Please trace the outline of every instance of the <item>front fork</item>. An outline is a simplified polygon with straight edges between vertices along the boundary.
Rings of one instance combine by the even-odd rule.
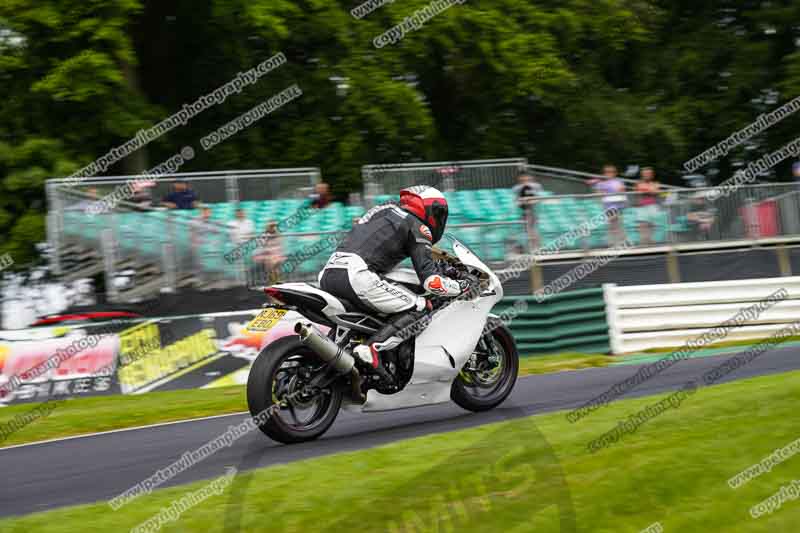
[[[476,346],[476,350],[471,356],[468,361],[468,366],[465,370],[476,372],[489,370],[490,371],[499,366],[499,357],[491,332],[480,337]],[[485,360],[478,352],[481,351],[486,353]],[[480,368],[483,362],[485,368]]]

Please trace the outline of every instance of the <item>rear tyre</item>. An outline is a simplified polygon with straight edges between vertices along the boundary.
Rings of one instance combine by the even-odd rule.
[[[519,355],[513,337],[508,329],[501,325],[483,337],[476,350],[452,385],[451,398],[457,405],[469,411],[478,412],[490,410],[502,403],[511,394],[517,378],[519,369]]]
[[[310,441],[318,438],[326,432],[336,419],[341,405],[343,394],[336,382],[311,395],[302,391],[309,378],[325,365],[314,352],[300,342],[298,336],[288,336],[275,341],[263,349],[254,362],[250,371],[247,387],[247,397],[249,410],[262,432],[272,439],[287,444]]]

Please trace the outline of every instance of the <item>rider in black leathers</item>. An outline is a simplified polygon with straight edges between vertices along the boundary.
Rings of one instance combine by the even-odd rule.
[[[320,288],[334,295],[361,305],[366,310],[390,316],[387,325],[379,331],[364,345],[356,347],[354,354],[384,374],[379,352],[393,349],[409,337],[402,331],[426,315],[431,309],[430,302],[423,296],[417,295],[404,287],[386,280],[381,277],[409,256],[426,294],[454,298],[466,291],[469,282],[453,280],[441,274],[432,256],[432,245],[439,241],[444,234],[448,213],[447,201],[441,192],[432,187],[417,186],[400,191],[400,204],[388,204],[377,206],[364,215],[333,254],[319,276]]]

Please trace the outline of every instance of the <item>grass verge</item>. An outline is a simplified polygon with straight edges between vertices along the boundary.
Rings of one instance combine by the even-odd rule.
[[[759,344],[770,339],[769,335],[762,338],[723,341],[710,344],[705,348],[701,349],[701,351],[706,348],[710,349],[733,348],[738,347],[745,348]],[[677,346],[653,348],[644,351],[639,354],[665,354],[673,352],[683,348],[686,344],[676,345]],[[782,342],[783,345],[800,341],[800,336],[787,336]],[[625,354],[628,355],[638,355],[636,354]]]
[[[55,438],[166,422],[247,411],[244,386],[222,388],[159,392],[126,396],[104,396],[69,399],[55,406],[49,415],[35,420],[21,429],[12,433],[0,446],[7,446]],[[17,416],[31,412],[37,404],[19,404],[0,409],[0,427],[4,427]]]
[[[619,361],[619,358],[606,355],[596,354],[572,353],[561,353],[563,354],[525,357],[520,358],[520,375],[531,375],[557,372],[578,370],[588,368],[608,366]]]
[[[800,501],[784,503],[779,511],[757,520],[750,517],[749,509],[798,477],[794,458],[734,491],[726,480],[799,437],[795,409],[800,397],[800,372],[762,377],[699,390],[675,409],[669,409],[617,443],[592,455],[586,445],[635,411],[658,401],[655,397],[611,403],[573,426],[561,412],[405,441],[367,451],[340,454],[240,474],[224,492],[187,511],[163,531],[263,531],[265,524],[274,532],[357,531],[577,531],[637,533],[658,521],[665,531],[697,532],[720,531],[794,531],[800,519]],[[138,525],[204,482],[154,492],[113,513],[105,502],[0,521],[0,530],[10,532],[69,532],[77,530],[122,530]]]

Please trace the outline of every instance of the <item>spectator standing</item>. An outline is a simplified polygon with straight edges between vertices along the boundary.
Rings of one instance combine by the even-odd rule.
[[[323,209],[329,205],[331,201],[330,190],[329,184],[323,182],[315,184],[315,190],[309,197],[311,207],[318,209]]]
[[[255,237],[255,226],[253,222],[246,217],[245,211],[241,208],[237,208],[235,212],[235,218],[228,223],[231,243],[235,248],[243,245]],[[237,275],[242,282],[247,281],[246,274],[250,269],[245,266],[249,264],[250,254],[244,254],[241,259],[237,271]]]
[[[146,181],[136,181],[133,185],[133,196],[131,197],[130,202],[142,208],[148,208],[152,206],[152,189],[157,183],[153,180]]]
[[[613,209],[615,214],[609,214],[608,219],[608,236],[609,246],[617,246],[622,245],[626,238],[624,233],[623,222],[623,215],[622,210],[627,206],[627,198],[625,194],[625,184],[618,176],[618,171],[616,166],[608,164],[603,167],[603,178],[589,181],[595,191],[605,195],[602,200],[605,211]]]
[[[197,271],[201,271],[201,259],[204,246],[211,241],[209,235],[211,231],[211,210],[208,206],[203,206],[199,216],[191,220],[189,224],[190,237],[194,266]]]
[[[434,182],[441,185],[433,185],[438,188],[439,188],[445,192],[452,192],[456,190],[456,181],[460,174],[462,169],[457,166],[448,166],[436,170],[433,177]]]
[[[535,203],[536,199],[543,191],[542,185],[536,181],[533,177],[526,173],[522,173],[518,178],[518,183],[512,190],[516,197],[517,205],[522,209],[524,218],[526,222],[526,229],[529,236],[530,246],[531,250],[538,248],[539,244],[538,232],[536,226]]]
[[[705,191],[701,191],[692,194],[689,204],[686,218],[691,230],[691,240],[702,241],[710,240],[711,231],[716,218],[716,209],[710,206],[707,200]]]
[[[280,267],[285,260],[282,240],[278,232],[278,222],[273,220],[268,222],[263,233],[259,238],[260,246],[254,253],[253,259],[256,264],[263,266],[265,275],[260,279],[266,279],[269,284],[274,284],[280,282]]]
[[[241,208],[237,208],[235,212],[235,219],[229,222],[230,236],[232,243],[236,246],[242,245],[250,240],[254,237],[255,229],[254,223],[246,217],[245,211]]]
[[[74,211],[82,210],[88,213],[94,208],[99,208],[101,204],[97,201],[100,198],[97,187],[88,187],[86,190],[84,195],[81,200],[71,206],[67,207],[67,210]]]
[[[174,190],[164,198],[163,203],[166,206],[173,209],[192,209],[196,207],[198,203],[196,194],[189,186],[187,182],[183,181],[177,181],[174,186]]]
[[[796,162],[792,165],[792,170],[793,178],[795,182],[798,189],[800,189],[800,161]]]
[[[653,231],[659,223],[660,215],[660,211],[658,203],[658,197],[660,190],[660,186],[659,182],[655,180],[655,175],[654,170],[650,167],[644,167],[641,172],[641,178],[634,188],[637,193],[638,205],[637,213],[638,217],[640,239],[641,245],[650,245],[654,243],[652,239]]]

